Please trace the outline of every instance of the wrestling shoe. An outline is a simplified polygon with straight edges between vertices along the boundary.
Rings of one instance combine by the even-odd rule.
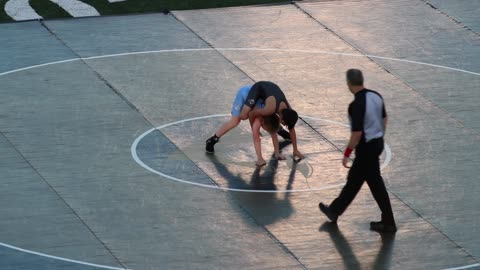
[[[214,153],[214,146],[219,140],[219,138],[215,135],[210,138],[206,140],[206,152],[209,153]]]
[[[290,141],[291,139],[289,132],[282,127],[280,127],[280,130],[276,133],[280,136],[285,140],[286,140]]]

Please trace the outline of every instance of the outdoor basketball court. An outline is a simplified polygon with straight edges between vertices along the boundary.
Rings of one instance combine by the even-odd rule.
[[[0,25],[0,205],[0,269],[414,269],[480,269],[480,178],[477,173],[480,162],[480,1],[415,0],[374,1],[342,1],[303,1],[290,4],[172,12],[168,15],[156,14],[22,22]],[[339,194],[348,170],[341,167],[342,152],[349,137],[347,107],[353,98],[345,83],[345,70],[359,67],[364,73],[367,87],[383,94],[389,117],[382,171],[390,196],[398,228],[397,234],[380,234],[369,230],[369,222],[381,216],[366,184],[336,226],[331,226],[318,208],[319,201],[329,203]],[[287,161],[271,159],[273,149],[268,135],[261,140],[267,166],[257,169],[249,125],[245,122],[221,139],[214,156],[205,154],[205,141],[229,115],[233,99],[240,86],[267,79],[278,84],[301,117],[297,130],[299,148],[308,158],[297,163],[291,159],[291,145],[280,139]]]

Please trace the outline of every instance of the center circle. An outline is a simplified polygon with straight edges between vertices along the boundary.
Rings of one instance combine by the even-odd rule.
[[[215,185],[211,185],[199,183],[179,178],[153,168],[145,163],[138,155],[137,150],[138,145],[146,136],[155,131],[159,131],[166,128],[188,122],[212,118],[225,117],[231,116],[228,114],[216,114],[214,115],[210,115],[185,119],[165,124],[161,126],[154,128],[148,130],[135,139],[131,147],[131,153],[133,158],[136,162],[138,164],[147,170],[158,175],[173,181],[185,184],[187,184],[207,188],[239,192],[262,193],[285,193],[308,192],[317,191],[342,187],[345,183],[344,179],[338,180],[342,183],[328,185],[318,188],[300,189],[278,190],[259,190],[232,188]],[[331,120],[310,116],[303,116],[300,118],[325,122],[343,127],[349,127],[349,125]],[[385,143],[385,158],[381,166],[382,169],[388,166],[392,156],[390,147]]]

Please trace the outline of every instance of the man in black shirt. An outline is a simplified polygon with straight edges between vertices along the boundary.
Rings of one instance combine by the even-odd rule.
[[[248,95],[245,103],[240,114],[240,118],[243,120],[249,118],[257,118],[261,116],[265,117],[271,115],[278,114],[281,124],[286,125],[289,131],[288,130],[293,149],[293,156],[303,160],[304,156],[298,149],[295,128],[295,126],[298,120],[298,115],[296,111],[292,109],[280,87],[274,83],[269,81],[259,81],[253,85]],[[254,144],[256,152],[259,153],[260,147],[260,140],[254,140]],[[261,101],[265,104],[263,108],[254,108],[257,101]]]
[[[351,126],[351,136],[342,161],[343,166],[348,168],[347,165],[351,152],[355,149],[356,156],[349,171],[346,184],[337,198],[336,198],[329,207],[322,203],[319,204],[320,209],[332,222],[336,222],[339,216],[342,215],[359,191],[364,181],[366,181],[382,213],[382,218],[380,222],[370,222],[370,230],[379,231],[396,232],[396,227],[389,196],[380,172],[380,168],[379,157],[384,148],[384,143],[383,138],[387,122],[387,116],[382,96],[377,92],[367,89],[363,85],[363,76],[361,71],[356,69],[351,69],[347,71],[347,84],[349,89],[355,96],[354,100],[349,106],[348,110]]]

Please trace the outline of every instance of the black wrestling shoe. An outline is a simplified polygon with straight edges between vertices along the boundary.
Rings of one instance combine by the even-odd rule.
[[[338,218],[338,215],[334,213],[333,212],[328,206],[322,203],[319,203],[319,209],[330,219],[332,223],[336,223]]]
[[[285,140],[286,140],[290,141],[291,139],[290,135],[288,131],[281,127],[280,126],[280,130],[276,133],[279,135]]]
[[[397,230],[396,225],[394,224],[387,224],[381,221],[377,222],[371,222],[370,225],[370,230],[380,232],[396,232]]]
[[[208,153],[212,154],[216,151],[215,150],[213,146],[219,141],[219,138],[216,136],[212,136],[206,141],[205,150]]]
[[[220,139],[216,136],[213,136],[207,140],[206,143],[206,152],[209,153],[214,153],[214,146],[219,140]]]

